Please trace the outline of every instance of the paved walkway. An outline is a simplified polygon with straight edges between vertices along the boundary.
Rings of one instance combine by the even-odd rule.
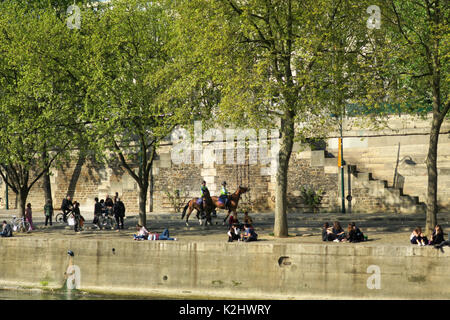
[[[380,244],[409,245],[409,235],[416,226],[425,226],[425,218],[423,214],[417,215],[391,214],[387,213],[381,214],[356,214],[322,213],[316,214],[288,213],[289,238],[273,238],[273,213],[250,213],[260,240],[269,243],[282,243],[286,242],[301,243],[321,243],[321,227],[324,222],[331,223],[337,219],[345,230],[349,222],[355,222],[370,240],[362,244],[373,245]],[[179,213],[147,213],[147,228],[153,232],[161,232],[164,228],[168,228],[172,237],[176,237],[180,241],[227,241],[227,227],[222,224],[225,215],[225,211],[219,211],[217,218],[213,218],[213,225],[208,227],[200,226],[194,214],[191,214],[188,228]],[[53,226],[44,227],[44,212],[35,210],[32,215],[36,230],[30,233],[14,233],[18,237],[58,238],[75,237],[82,239],[101,239],[117,241],[130,241],[135,230],[138,219],[137,214],[127,214],[125,221],[125,229],[120,231],[114,230],[97,230],[92,226],[93,214],[88,212],[81,213],[86,219],[85,230],[76,234],[71,227],[53,222]],[[438,220],[444,230],[445,238],[450,230],[450,213],[439,213]],[[0,221],[5,220],[10,221],[12,216],[17,214],[17,210],[0,210]],[[350,244],[336,243],[336,245],[352,245]],[[238,218],[242,218],[242,214],[238,214]]]

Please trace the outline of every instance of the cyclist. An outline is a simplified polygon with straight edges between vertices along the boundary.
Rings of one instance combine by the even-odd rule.
[[[66,222],[67,222],[67,214],[71,212],[73,208],[73,206],[70,195],[69,195],[64,199],[63,200],[61,205],[61,209],[63,212],[63,221]]]

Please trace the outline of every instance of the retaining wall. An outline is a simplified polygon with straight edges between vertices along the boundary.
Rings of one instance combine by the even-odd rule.
[[[22,286],[60,288],[65,282],[64,275],[69,263],[67,249],[74,251],[73,264],[80,267],[80,290],[114,293],[196,297],[211,298],[290,299],[314,298],[325,299],[450,299],[450,284],[448,280],[448,266],[450,262],[450,248],[442,252],[429,247],[358,244],[296,244],[255,242],[245,243],[164,241],[111,241],[70,239],[10,238],[0,240],[0,286]]]

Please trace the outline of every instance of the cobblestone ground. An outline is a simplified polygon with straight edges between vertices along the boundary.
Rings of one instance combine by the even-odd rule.
[[[323,213],[314,214],[288,213],[289,238],[273,238],[273,213],[249,213],[254,222],[255,229],[259,236],[259,242],[270,243],[321,243],[321,227],[324,222],[331,222],[339,220],[344,230],[349,222],[355,222],[369,239],[364,245],[388,244],[397,245],[409,245],[409,235],[416,226],[425,227],[425,215],[413,215],[386,213],[372,214],[363,214],[353,213],[349,214]],[[213,217],[213,225],[206,227],[200,225],[194,213],[190,217],[188,227],[181,218],[181,213],[147,213],[147,229],[152,232],[162,232],[164,228],[168,228],[172,237],[176,237],[178,241],[227,241],[227,227],[222,224],[225,217],[225,211],[220,211],[215,219]],[[92,223],[93,217],[92,213],[82,213],[86,220],[85,228],[81,233],[75,233],[72,227],[54,222],[52,226],[44,226],[44,215],[42,211],[33,211],[33,222],[36,229],[29,233],[15,233],[14,236],[19,237],[61,238],[74,237],[82,239],[105,239],[105,241],[132,241],[132,236],[136,231],[136,225],[139,217],[135,214],[127,214],[125,221],[125,229],[120,231],[114,230],[97,230]],[[438,220],[444,230],[446,240],[450,229],[450,213],[439,213]],[[0,210],[0,221],[10,221],[13,215],[18,215],[16,210]],[[334,245],[352,245],[348,243],[337,243]],[[238,214],[238,218],[242,218],[242,214]]]

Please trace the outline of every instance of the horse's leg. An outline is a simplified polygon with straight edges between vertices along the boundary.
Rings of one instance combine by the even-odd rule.
[[[225,225],[226,221],[228,218],[230,214],[230,212],[229,210],[226,216],[223,221],[223,225]]]
[[[199,223],[199,225],[202,225],[203,223],[203,219],[202,221],[203,216],[202,215],[202,211],[198,211],[197,216]]]
[[[188,222],[190,214],[191,214],[193,210],[191,206],[190,206],[187,213],[186,218],[186,223],[185,221],[186,226],[189,226]]]

